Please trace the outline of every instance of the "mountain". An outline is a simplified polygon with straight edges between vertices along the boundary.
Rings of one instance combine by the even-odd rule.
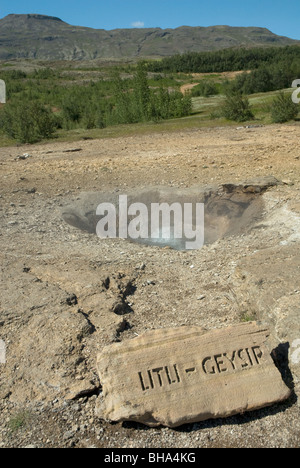
[[[293,40],[286,37],[274,35],[269,29],[254,27],[234,27],[226,26],[194,27],[184,26],[174,29],[147,28],[149,29],[118,29],[110,31],[70,25],[58,18],[35,14],[18,15],[12,14],[0,20],[0,60],[23,58],[45,60],[76,60],[113,59],[145,57],[163,57],[190,51],[207,51],[235,47],[277,46],[294,45],[300,45],[300,41]]]

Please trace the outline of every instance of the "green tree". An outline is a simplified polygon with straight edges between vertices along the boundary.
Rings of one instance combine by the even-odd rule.
[[[188,115],[191,111],[192,103],[190,96],[184,96],[179,92],[169,92],[167,88],[162,87],[151,90],[148,82],[146,64],[142,62],[138,64],[133,80],[122,80],[118,75],[115,79],[115,105],[109,119],[110,123],[118,124],[144,122],[147,121],[155,121]]]
[[[273,122],[278,123],[282,123],[296,118],[299,110],[298,105],[293,102],[290,94],[285,94],[281,91],[274,99],[272,103],[271,110],[271,114]]]
[[[0,127],[11,137],[23,143],[34,143],[46,138],[52,137],[56,129],[55,120],[51,111],[38,102],[24,101],[22,102],[16,102],[7,104],[2,111],[0,115]]]
[[[272,76],[268,69],[264,67],[258,69],[251,72],[250,74],[246,74],[245,81],[243,87],[243,92],[246,94],[252,94],[260,92],[267,92],[273,90]]]
[[[248,98],[240,94],[234,94],[232,95],[228,95],[225,100],[221,109],[221,113],[226,119],[239,122],[243,122],[254,119],[254,116],[251,110]]]
[[[139,62],[138,64],[136,73],[134,79],[134,96],[136,103],[137,114],[139,114],[139,120],[148,120],[149,114],[149,108],[151,97],[151,93],[148,82],[146,65],[145,62]]]
[[[83,115],[84,107],[82,100],[80,97],[79,93],[74,93],[74,91],[67,94],[64,98],[62,102],[62,110],[63,116],[67,126],[71,126],[75,123],[79,123]]]
[[[216,83],[208,81],[203,81],[200,83],[192,89],[191,93],[193,97],[204,96],[204,97],[208,97],[213,95],[217,95],[219,92],[218,88],[216,84]]]
[[[133,123],[138,122],[138,118],[136,114],[135,103],[133,100],[133,91],[129,90],[126,81],[122,80],[120,76],[116,76],[114,81],[115,101],[115,105],[112,110],[109,120],[111,124],[120,124]]]

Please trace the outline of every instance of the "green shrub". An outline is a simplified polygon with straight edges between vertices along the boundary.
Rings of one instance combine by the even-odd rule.
[[[296,118],[298,113],[298,105],[293,102],[290,94],[285,94],[281,91],[274,99],[271,106],[271,114],[273,122],[278,123],[282,123]]]
[[[192,106],[191,96],[185,95],[177,91],[170,91],[162,86],[158,89],[151,89],[147,78],[146,65],[142,61],[138,66],[133,80],[123,80],[118,76],[115,81],[115,104],[108,121],[113,124],[126,124],[150,121],[157,121],[162,119],[166,119],[182,117],[187,115],[191,112]]]
[[[80,80],[78,84],[76,75],[61,73],[57,70],[48,68],[34,71],[26,74],[21,71],[6,71],[1,74],[1,78],[5,79],[7,86],[7,94],[8,104],[0,110],[0,128],[11,137],[22,142],[32,143],[51,136],[56,129],[71,130],[77,128],[91,129],[96,128],[103,128],[109,125],[155,121],[188,115],[191,111],[191,96],[183,96],[181,92],[169,90],[180,86],[174,77],[161,76],[148,80],[148,66],[144,61],[136,65],[114,68],[108,79],[90,80]],[[119,72],[126,71],[126,78],[120,79]],[[69,82],[74,79],[74,83]]]
[[[49,67],[41,69],[38,70],[35,70],[32,76],[35,79],[44,79],[42,80],[49,79],[53,79],[57,77],[58,76],[58,72]]]
[[[29,412],[25,410],[22,410],[17,413],[11,417],[8,423],[8,426],[11,432],[13,433],[17,431],[28,424],[29,421],[31,416]]]
[[[101,128],[105,128],[106,126],[106,121],[105,116],[101,109],[97,109],[89,108],[87,107],[84,111],[82,118],[82,123],[84,128],[86,129]]]
[[[225,100],[223,105],[221,111],[222,116],[229,120],[240,122],[243,122],[254,119],[254,116],[251,110],[248,98],[240,94],[234,94],[232,95],[228,95]]]
[[[0,127],[6,134],[22,143],[34,143],[46,138],[51,138],[56,128],[55,120],[51,111],[41,104],[36,102],[26,101],[21,102],[8,103],[3,109],[0,115]]]
[[[213,82],[207,81],[203,81],[200,83],[191,90],[191,94],[193,97],[197,97],[201,96],[208,97],[210,96],[219,94],[219,90],[217,84]]]
[[[66,122],[73,123],[77,123],[81,120],[83,113],[83,104],[81,100],[79,99],[77,95],[69,93],[63,100],[62,105],[62,110],[63,116]]]

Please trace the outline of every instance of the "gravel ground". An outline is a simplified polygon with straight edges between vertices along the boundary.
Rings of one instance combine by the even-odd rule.
[[[253,128],[238,128],[197,129],[183,132],[65,143],[51,143],[0,149],[0,170],[1,174],[0,207],[1,280],[0,289],[0,338],[6,343],[6,364],[0,364],[0,447],[98,447],[103,448],[298,447],[300,439],[299,408],[299,301],[300,156],[298,143],[300,126],[296,124]],[[237,323],[244,320],[257,320],[270,325],[272,347],[277,349],[278,364],[288,385],[295,391],[287,402],[246,414],[187,425],[177,429],[161,428],[151,429],[136,423],[109,423],[98,418],[95,413],[101,394],[101,387],[95,366],[97,354],[109,343],[131,339],[147,330],[185,325],[198,325],[211,329]],[[238,193],[245,181],[264,177],[275,177],[279,183],[257,194],[262,203],[249,219],[249,225],[227,235],[223,228],[217,241],[194,251],[180,251],[131,243],[121,239],[102,240],[65,222],[61,213],[70,205],[75,206],[84,199],[83,194],[95,192],[115,193],[138,192],[151,187],[167,187],[176,190],[214,186],[216,191],[230,182]]]

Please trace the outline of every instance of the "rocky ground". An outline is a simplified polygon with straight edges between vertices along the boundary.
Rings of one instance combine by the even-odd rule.
[[[299,408],[300,376],[299,274],[300,262],[300,180],[299,123],[266,127],[199,129],[189,131],[100,140],[84,140],[73,143],[51,143],[0,149],[1,186],[0,190],[1,228],[0,339],[6,344],[6,363],[0,363],[0,447],[150,447],[186,448],[205,447],[298,447],[300,440]],[[271,407],[222,420],[211,420],[174,429],[162,428],[151,429],[135,423],[110,424],[96,416],[96,408],[101,395],[101,387],[95,366],[97,354],[109,343],[131,339],[147,330],[185,325],[198,325],[211,329],[245,321],[257,320],[269,325],[271,332],[270,347],[276,350],[274,356],[285,380],[294,392],[288,401]],[[139,191],[156,186],[172,188],[176,191],[208,187],[225,207],[250,194],[254,201],[246,223],[232,230],[230,214],[221,212],[220,223],[223,227],[218,232],[218,208],[213,206],[215,232],[219,233],[217,240],[199,250],[183,251],[131,243],[122,239],[100,240],[96,235],[77,229],[71,219],[62,216],[67,207],[81,203],[86,193],[101,192],[114,194]]]

